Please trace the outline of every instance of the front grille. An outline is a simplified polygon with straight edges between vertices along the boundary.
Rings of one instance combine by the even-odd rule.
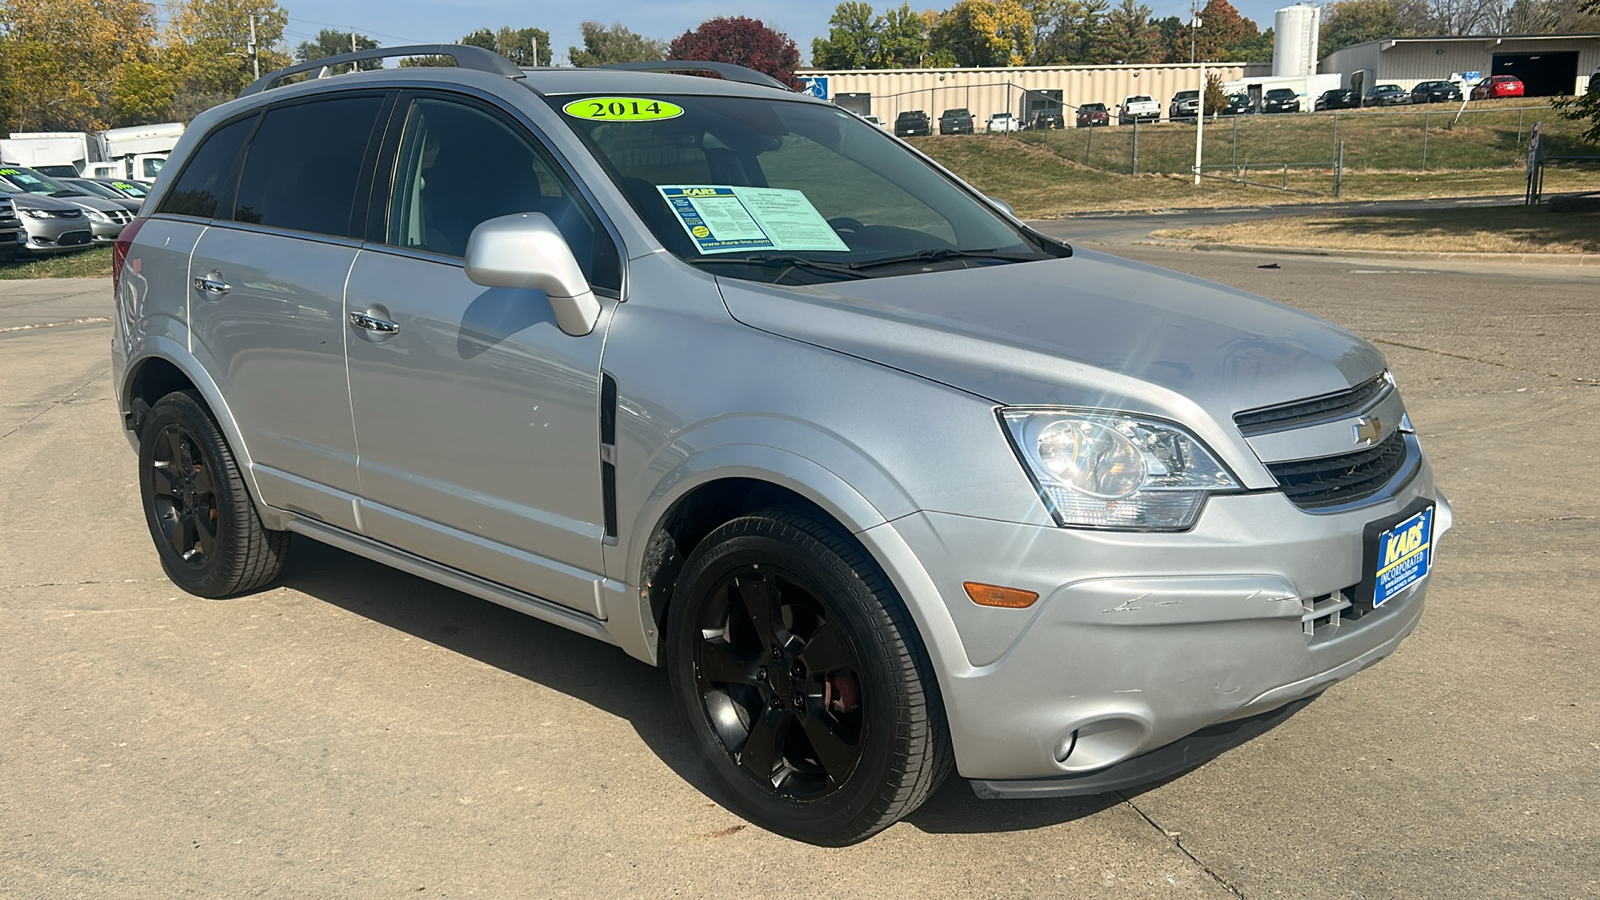
[[[1404,432],[1396,431],[1379,444],[1356,452],[1309,460],[1268,464],[1267,468],[1277,481],[1290,501],[1302,508],[1316,508],[1355,502],[1376,494],[1406,464],[1407,448]]]
[[[1292,429],[1344,418],[1371,407],[1392,388],[1385,375],[1380,375],[1362,384],[1344,391],[1285,404],[1248,410],[1235,414],[1234,421],[1245,436]]]
[[[91,232],[85,231],[77,231],[64,233],[57,239],[56,244],[59,246],[73,246],[87,244],[92,241],[92,237]]]

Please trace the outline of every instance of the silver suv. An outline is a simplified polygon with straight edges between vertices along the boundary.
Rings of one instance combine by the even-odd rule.
[[[447,53],[459,66],[388,69],[286,83],[343,57],[277,72],[193,122],[116,253],[115,379],[152,537],[168,576],[189,593],[218,598],[260,589],[279,575],[294,534],[340,547],[612,644],[665,672],[711,791],[731,809],[770,830],[824,845],[859,841],[909,813],[954,769],[986,798],[1096,794],[1175,775],[1276,724],[1324,689],[1390,654],[1419,621],[1435,542],[1452,522],[1381,354],[1351,332],[1265,299],[1047,239],[904,143],[848,113],[736,66],[677,62],[625,68],[521,70],[486,50],[436,46],[369,51],[349,58]],[[715,70],[718,79],[643,70]]]

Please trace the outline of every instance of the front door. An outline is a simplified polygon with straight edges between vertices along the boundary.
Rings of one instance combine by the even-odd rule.
[[[459,97],[419,95],[410,100],[396,153],[383,244],[364,248],[352,269],[346,300],[345,333],[359,460],[364,530],[372,538],[536,596],[601,616],[594,583],[601,577],[604,524],[598,435],[601,349],[614,306],[620,275],[615,245],[525,124],[493,108]],[[602,300],[603,312],[597,327],[583,338],[567,335],[557,326],[546,296],[535,290],[486,289],[467,280],[461,260],[473,227],[485,219],[526,211],[544,212],[560,227]]]

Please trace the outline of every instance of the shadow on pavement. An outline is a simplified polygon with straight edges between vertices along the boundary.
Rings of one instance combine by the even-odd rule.
[[[296,535],[287,567],[277,584],[559,692],[629,721],[645,745],[681,778],[712,799],[718,799],[682,730],[672,703],[665,672],[636,661],[616,648],[332,547]],[[930,834],[992,833],[1042,828],[1092,815],[1122,802],[1116,794],[1060,800],[987,801],[976,798],[966,780],[954,775],[905,823]]]

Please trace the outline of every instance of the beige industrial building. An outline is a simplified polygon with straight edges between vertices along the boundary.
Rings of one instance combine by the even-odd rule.
[[[1472,72],[1482,77],[1499,74],[1514,74],[1524,82],[1527,96],[1552,96],[1573,94],[1585,91],[1591,74],[1600,69],[1600,34],[1520,36],[1398,37],[1363,43],[1341,49],[1318,61],[1317,72],[1343,74],[1344,84],[1361,92],[1376,84],[1396,84],[1408,89],[1423,81],[1451,79],[1457,75],[1473,81]]]
[[[1073,109],[1083,103],[1100,102],[1112,110],[1128,96],[1147,95],[1166,107],[1176,92],[1200,88],[1200,66],[1195,64],[864,70],[800,70],[795,75],[810,85],[813,94],[862,115],[875,115],[889,126],[902,111],[923,110],[936,120],[944,109],[967,108],[977,117],[979,130],[990,114],[1009,111],[1029,122],[1036,111],[1066,111],[1069,128]],[[1270,64],[1206,65],[1206,73],[1217,72],[1225,83],[1270,72]]]

